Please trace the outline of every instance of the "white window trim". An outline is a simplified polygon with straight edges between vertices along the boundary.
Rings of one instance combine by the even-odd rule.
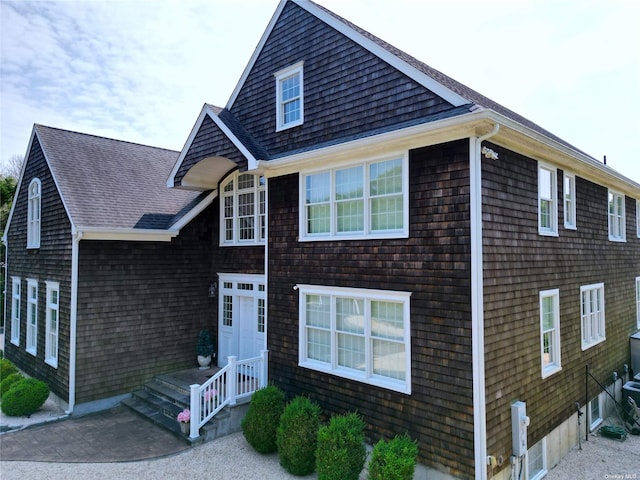
[[[223,181],[220,185],[219,194],[220,202],[220,219],[219,246],[240,246],[265,245],[265,239],[262,235],[260,220],[262,216],[260,212],[260,194],[264,191],[265,199],[264,212],[265,230],[266,235],[267,210],[266,201],[266,178],[254,174],[254,185],[253,189],[254,199],[254,238],[246,240],[240,239],[240,230],[238,210],[238,195],[249,189],[238,190],[238,178],[242,175],[247,174],[252,175],[247,172],[235,172]],[[233,196],[233,240],[226,240],[225,211],[224,199],[230,196]],[[233,192],[225,192],[224,189],[232,180],[234,184]],[[261,184],[261,178],[264,178],[264,184]]]
[[[297,63],[279,71],[274,74],[275,78],[276,94],[276,132],[288,129],[300,125],[304,123],[304,81],[303,68],[304,62],[302,61]],[[285,124],[282,109],[282,98],[281,85],[282,81],[295,75],[299,76],[300,93],[299,97],[300,101],[300,117],[296,120]]]
[[[537,187],[538,193],[538,231],[540,235],[551,236],[558,236],[558,204],[557,181],[557,167],[540,162],[538,164],[538,183]],[[544,169],[552,174],[551,183],[551,196],[550,200],[552,204],[550,213],[551,217],[551,227],[542,227],[542,214],[541,203],[542,199],[540,189],[540,171]]]
[[[14,345],[19,346],[20,344],[21,297],[21,278],[19,277],[12,276],[12,296],[11,321],[10,342]]]
[[[604,283],[594,284],[581,286],[580,291],[581,324],[581,348],[583,351],[588,349],[605,341],[606,339],[606,311],[604,289]],[[601,323],[602,335],[590,341],[585,342],[584,335],[585,319],[583,313],[583,292],[592,290],[597,290],[601,291],[602,299],[602,313],[600,321]]]
[[[337,164],[328,169],[306,170],[299,173],[299,241],[355,240],[370,239],[409,238],[409,192],[408,155],[406,151],[380,157],[372,157],[355,162]],[[403,228],[398,230],[380,231],[371,232],[370,188],[369,165],[399,158],[402,162]],[[364,171],[364,231],[360,233],[356,232],[338,233],[335,209],[335,175],[336,171],[363,165]],[[306,176],[315,175],[322,173],[330,173],[330,233],[307,234],[306,186]]]
[[[27,230],[27,248],[39,248],[40,246],[42,209],[42,187],[39,178],[35,178],[29,183],[28,194]],[[34,184],[38,186],[38,194],[33,196],[31,191]],[[37,202],[37,218],[34,217],[34,206]]]
[[[553,290],[540,291],[539,296],[540,324],[540,337],[541,359],[541,364],[542,378],[546,378],[558,372],[562,369],[561,362],[560,326],[560,302],[559,289],[551,289]],[[553,338],[552,339],[556,354],[551,364],[545,365],[544,358],[544,332],[543,309],[543,300],[550,297],[554,298],[554,310],[553,312],[554,318],[553,322],[554,326]]]
[[[563,200],[564,222],[564,227],[567,229],[577,230],[576,207],[576,178],[574,174],[566,171],[564,172],[563,187]],[[567,210],[567,199],[566,184],[566,180],[568,180],[570,184],[570,206]]]
[[[639,239],[640,237],[640,200],[636,199],[636,234]]]
[[[58,282],[49,281],[45,281],[46,287],[46,309],[45,344],[45,362],[54,368],[58,368],[59,340],[60,306],[60,288]],[[51,330],[51,317],[52,311],[56,311],[57,318],[56,323],[55,332]],[[57,291],[57,303],[54,304],[51,300],[52,293]],[[55,346],[55,355],[51,355],[51,349]],[[55,341],[55,345],[51,345],[53,340]]]
[[[27,279],[27,307],[26,330],[26,351],[35,357],[37,354],[38,332],[38,281],[35,279]],[[34,331],[35,345],[30,345],[31,330],[33,329]],[[31,314],[32,310],[31,305],[35,305],[34,313],[35,317],[32,322]],[[35,298],[31,298],[31,288],[35,286]]]
[[[619,192],[609,189],[607,197],[607,207],[608,229],[608,236],[610,241],[617,242],[626,242],[626,199],[624,193]],[[609,196],[612,195],[614,200],[614,205],[618,204],[615,200],[617,196],[622,198],[622,212],[617,212],[613,214],[616,217],[621,217],[622,221],[621,226],[622,230],[619,235],[612,235],[612,215],[609,209]]]
[[[299,366],[364,383],[373,385],[411,395],[411,346],[410,323],[410,292],[373,290],[343,287],[336,287],[300,284],[296,286],[299,291]],[[337,356],[335,342],[332,340],[332,365],[307,358],[306,325],[306,295],[323,295],[333,297],[346,297],[362,299],[369,302],[378,300],[403,303],[405,364],[406,379],[402,381],[375,375],[371,372],[371,366],[368,361],[367,372],[361,372],[338,366],[335,360]],[[335,336],[335,318],[332,318],[331,334]],[[369,329],[371,322],[367,322]]]
[[[602,394],[599,394],[593,399],[589,402],[587,411],[588,415],[588,420],[590,428],[590,431],[594,431],[603,421],[603,412],[604,404]],[[591,407],[593,402],[597,402],[599,409],[599,417],[594,419],[592,416],[592,412]]]
[[[635,284],[636,304],[637,324],[637,328],[640,329],[640,276],[635,278]]]

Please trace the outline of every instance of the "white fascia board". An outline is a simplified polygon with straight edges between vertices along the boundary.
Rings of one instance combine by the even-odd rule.
[[[178,158],[175,163],[173,168],[170,173],[167,180],[167,187],[171,188],[175,187],[175,176],[180,167],[196,136],[204,119],[210,108],[207,104],[204,104],[198,117],[192,128],[188,138],[183,147]]]
[[[170,231],[179,233],[179,232],[184,226],[188,224],[197,216],[207,207],[209,206],[218,195],[218,191],[211,191],[207,196],[185,215],[181,218],[169,228]]]
[[[97,227],[78,227],[77,231],[82,240],[98,240],[121,241],[139,241],[162,242],[169,242],[178,235],[179,231],[166,230],[119,228],[110,229]]]
[[[247,158],[249,171],[257,168],[257,160],[249,151],[245,146],[219,117],[208,104],[205,104],[202,109],[178,158],[167,180],[167,188],[175,188],[175,177],[201,126],[207,114],[240,152]],[[187,183],[186,188],[197,189],[198,185],[188,185]]]
[[[26,152],[24,156],[22,165],[13,199],[12,204],[2,237],[5,244],[6,244],[6,239],[12,219],[15,207],[17,202],[15,201],[20,193],[20,189],[23,179],[26,166],[29,160],[29,156],[33,143],[36,138],[40,144],[40,147],[43,153],[44,158],[57,190],[68,218],[73,228],[74,222],[67,204],[64,193],[61,189],[54,170],[48,158],[47,153],[37,133],[36,126],[34,124],[28,144]]]
[[[245,157],[248,161],[248,170],[254,170],[257,166],[257,160],[249,151],[246,147],[236,136],[223,121],[220,117],[212,112],[208,112],[209,115],[214,122],[223,132],[227,137]]]
[[[272,31],[284,8],[284,7],[288,0],[281,0],[274,13],[251,57],[240,78],[227,103],[226,108],[230,110],[253,67],[260,53]]]
[[[350,157],[356,156],[361,152],[374,151],[380,154],[401,149],[405,150],[469,137],[476,134],[476,129],[483,129],[490,130],[491,124],[488,120],[485,109],[446,119],[422,124],[351,141],[311,150],[272,160],[258,162],[259,170],[263,171],[270,177],[269,172],[279,175],[296,172],[307,166],[311,166],[322,157],[323,161],[338,162]]]
[[[326,12],[313,3],[307,0],[291,0],[295,3],[309,12],[333,28],[357,43],[390,65],[403,73],[448,102],[456,107],[474,102],[463,97],[426,74],[420,71],[384,48]]]

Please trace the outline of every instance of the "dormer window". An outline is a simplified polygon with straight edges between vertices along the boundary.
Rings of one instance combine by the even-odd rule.
[[[40,248],[40,234],[41,212],[41,183],[39,179],[34,178],[29,185],[28,194],[28,208],[27,231],[27,248]]]
[[[303,91],[303,62],[299,62],[276,73],[276,132],[300,125],[303,123],[304,110]]]

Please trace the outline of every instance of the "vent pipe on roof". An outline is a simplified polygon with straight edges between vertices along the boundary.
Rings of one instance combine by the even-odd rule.
[[[603,158],[604,165],[607,165],[607,158],[605,154]]]

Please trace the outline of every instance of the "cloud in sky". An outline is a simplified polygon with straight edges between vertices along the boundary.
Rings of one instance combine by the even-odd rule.
[[[33,123],[37,123],[178,150],[182,148],[204,102],[224,106],[277,6],[279,0],[146,0],[22,1],[0,0],[1,42],[0,79],[0,161],[5,162],[14,154],[24,155]],[[640,34],[635,24],[640,15],[640,4],[632,0],[491,0],[484,2],[463,0],[317,0],[321,4],[421,60],[546,128],[596,158],[607,155],[610,165],[640,184],[640,161],[635,141],[640,133]]]

